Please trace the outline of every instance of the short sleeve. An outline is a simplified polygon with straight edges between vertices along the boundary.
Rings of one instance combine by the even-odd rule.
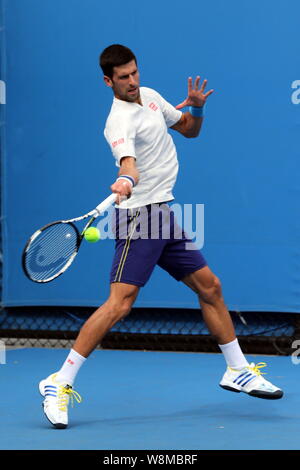
[[[158,98],[160,103],[162,112],[166,123],[167,127],[170,127],[176,124],[180,119],[182,115],[182,111],[178,110],[161,96],[160,94],[156,92]]]
[[[135,150],[135,142],[136,130],[133,124],[122,117],[117,115],[115,115],[108,120],[104,131],[104,135],[111,149],[113,156],[115,157],[117,166],[120,166],[120,162],[122,158],[127,156],[136,157]]]

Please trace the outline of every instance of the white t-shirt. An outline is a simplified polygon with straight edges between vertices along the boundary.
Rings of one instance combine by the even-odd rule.
[[[136,164],[139,174],[139,182],[133,189],[131,197],[126,201],[122,202],[118,207],[125,208],[135,208],[149,204],[167,201],[174,199],[172,192],[177,177],[178,167],[177,152],[172,138],[167,129],[178,122],[181,117],[182,113],[170,104],[158,93],[152,89],[141,86],[140,91],[142,106],[138,104],[121,100],[114,97],[112,106],[106,122],[104,133],[106,139],[116,160],[116,164],[119,168],[122,157],[131,156],[136,159]]]

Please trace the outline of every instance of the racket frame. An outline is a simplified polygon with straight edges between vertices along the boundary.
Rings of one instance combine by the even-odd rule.
[[[89,228],[97,217],[116,201],[116,194],[113,193],[108,197],[93,210],[81,216],[72,219],[55,221],[45,225],[35,232],[32,235],[28,240],[23,250],[22,257],[22,266],[24,273],[28,279],[34,282],[39,283],[47,283],[57,278],[65,272],[70,266],[73,262],[79,250],[79,248],[83,239],[85,231]],[[26,267],[26,260],[27,254],[32,243],[42,232],[48,229],[48,228],[58,224],[69,224],[74,229],[77,238],[75,250],[63,267],[59,272],[45,279],[36,279],[31,276]],[[80,232],[74,223],[88,218],[89,216],[90,218],[82,231]]]

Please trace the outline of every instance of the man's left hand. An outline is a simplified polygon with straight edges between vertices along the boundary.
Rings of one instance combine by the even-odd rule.
[[[205,88],[207,84],[207,79],[204,80],[200,87],[200,76],[197,76],[195,80],[194,87],[192,77],[188,77],[188,95],[186,99],[181,103],[176,106],[176,109],[181,109],[188,106],[203,107],[208,97],[213,93],[213,89],[205,93]]]

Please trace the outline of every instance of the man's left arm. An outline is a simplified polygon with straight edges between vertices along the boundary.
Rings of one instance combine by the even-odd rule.
[[[189,111],[182,114],[181,119],[174,125],[170,127],[177,131],[186,137],[189,138],[197,137],[200,133],[203,121],[204,115],[204,108],[207,98],[212,94],[214,90],[211,90],[205,93],[205,89],[207,82],[206,78],[200,87],[200,78],[198,75],[195,80],[195,84],[193,85],[191,76],[188,79],[188,96],[183,102],[176,106],[176,109],[181,109],[188,106],[189,107]]]

